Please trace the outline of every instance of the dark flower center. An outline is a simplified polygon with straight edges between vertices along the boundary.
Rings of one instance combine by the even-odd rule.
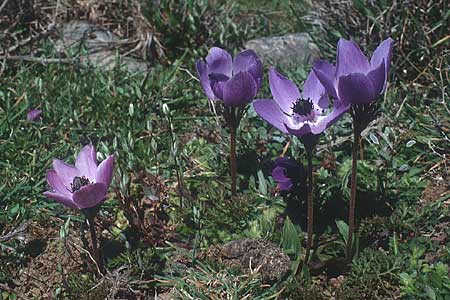
[[[80,177],[76,176],[75,176],[72,183],[71,184],[71,192],[73,193],[81,189],[81,187],[85,186],[89,184],[90,184],[89,178],[88,180],[85,176]]]
[[[311,100],[309,99],[298,99],[294,104],[292,108],[294,113],[299,115],[302,116],[308,116],[313,110],[314,106]]]

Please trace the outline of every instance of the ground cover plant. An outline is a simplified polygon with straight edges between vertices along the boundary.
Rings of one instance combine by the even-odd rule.
[[[164,0],[58,4],[54,1],[37,1],[31,10],[25,1],[4,1],[2,21],[0,92],[0,299],[450,299],[450,199],[449,186],[450,124],[449,93],[449,10],[447,1],[370,2],[349,0],[338,5],[332,1],[185,1]],[[87,50],[81,46],[61,54],[54,46],[60,24],[73,20],[87,20],[129,39],[115,48],[116,65],[109,69],[81,63]],[[288,66],[262,60],[255,51],[243,48],[248,39],[306,31],[320,50],[320,59],[310,63]],[[146,72],[129,71],[120,61],[121,55],[144,59],[151,65]]]

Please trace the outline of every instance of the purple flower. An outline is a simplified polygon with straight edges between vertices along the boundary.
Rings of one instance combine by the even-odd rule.
[[[43,110],[37,109],[32,109],[28,111],[27,116],[27,120],[31,122],[34,121],[38,120],[40,118],[42,111]]]
[[[261,86],[263,74],[263,70],[261,61],[254,51],[250,50],[246,50],[238,54],[233,61],[231,55],[226,51],[220,48],[214,47],[210,49],[205,61],[201,60],[196,62],[196,68],[199,75],[201,84],[205,93],[210,100],[222,100],[226,106],[237,107],[243,106],[251,101],[256,96],[257,92]]]
[[[334,101],[332,111],[328,114],[326,114],[329,104],[328,95],[312,70],[304,84],[304,89],[302,94],[298,89],[294,83],[276,71],[272,67],[269,72],[269,82],[272,95],[274,99],[264,99],[256,100],[253,105],[255,111],[265,120],[284,133],[288,133],[300,137],[310,133],[317,135],[321,133],[327,128],[337,121],[347,110],[350,107],[338,100]]]
[[[315,62],[313,68],[317,76],[325,88],[328,94],[335,98],[350,104],[367,104],[372,102],[384,92],[386,88],[389,68],[392,54],[393,40],[389,38],[383,41],[376,49],[371,57],[370,62],[353,40],[349,41],[341,38],[338,43],[337,50],[337,61],[335,70],[327,61],[320,60]]]
[[[275,166],[272,172],[272,176],[274,180],[278,183],[279,188],[283,191],[287,191],[291,189],[295,184],[305,179],[305,174],[303,166],[296,161],[295,160],[282,157],[275,159]]]
[[[44,195],[61,203],[71,208],[82,210],[83,209],[94,207],[103,202],[106,196],[107,191],[112,179],[114,160],[114,155],[110,155],[97,166],[96,152],[94,146],[90,144],[83,147],[76,159],[75,166],[70,165],[58,159],[53,159],[53,169],[48,170],[46,177],[48,183],[52,190],[44,193]]]

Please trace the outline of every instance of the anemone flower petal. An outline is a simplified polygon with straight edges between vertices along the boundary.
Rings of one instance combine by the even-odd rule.
[[[335,71],[335,67],[333,65],[326,61],[322,60],[316,60],[313,64],[313,69],[317,77],[321,83],[324,87],[327,93],[334,98],[338,98],[334,82]]]
[[[231,77],[232,75],[232,58],[230,54],[226,51],[218,47],[214,47],[210,49],[209,53],[206,58],[206,62],[208,66],[209,73],[219,73]]]
[[[294,128],[287,124],[284,125],[289,133],[298,137],[301,137],[309,133],[311,133],[311,128],[309,124],[307,123],[302,124],[304,125],[297,127],[299,128]]]
[[[97,169],[96,174],[96,182],[104,183],[107,188],[110,185],[112,178],[114,167],[114,159],[115,159],[114,155],[111,155],[101,162]]]
[[[304,84],[303,89],[302,95],[303,99],[310,99],[316,105],[318,105],[322,108],[326,108],[328,107],[328,103],[329,102],[325,103],[323,102],[327,102],[323,100],[324,96],[326,93],[325,89],[317,77],[314,71],[311,71],[308,76]],[[323,106],[321,106],[319,104],[321,101]]]
[[[256,113],[262,118],[279,130],[284,133],[288,133],[288,132],[284,124],[287,122],[289,117],[284,113],[281,110],[277,103],[272,99],[258,99],[253,102],[253,107]]]
[[[214,94],[212,90],[210,85],[210,81],[208,77],[208,67],[206,63],[202,60],[198,60],[196,63],[196,67],[199,77],[201,85],[208,99],[212,100],[216,100],[217,99]]]
[[[215,97],[219,99],[223,100],[223,89],[225,84],[228,80],[229,79],[226,75],[215,73],[211,73],[213,74],[209,74],[210,84],[210,85]]]
[[[338,41],[337,52],[336,75],[338,77],[346,75],[353,73],[359,73],[366,74],[370,70],[370,66],[369,62],[367,58],[363,53],[358,46],[353,40],[349,41],[342,38]]]
[[[101,203],[105,198],[107,190],[106,184],[98,182],[100,183],[89,184],[80,188],[80,189],[73,194],[73,202],[79,209],[83,209],[93,207]]]
[[[383,91],[386,83],[386,79],[385,64],[384,60],[383,60],[378,67],[374,69],[367,74],[367,77],[371,80],[374,90],[374,92],[376,96],[380,95]]]
[[[290,180],[283,182],[279,182],[278,185],[280,190],[284,191],[288,191],[289,190],[293,187],[293,183],[292,180]]]
[[[42,110],[38,109],[31,109],[27,114],[27,120],[30,121],[35,121],[39,119],[42,113]]]
[[[70,198],[71,193],[69,192],[70,185],[68,186],[64,185],[63,181],[61,179],[56,171],[51,169],[46,172],[46,179],[48,183],[53,190],[55,192],[62,195]]]
[[[256,96],[257,88],[256,83],[252,75],[248,72],[244,71],[239,73],[235,75],[224,84],[223,91],[223,101],[226,106],[242,106],[246,104],[252,100]]]
[[[348,75],[340,77],[338,83],[339,97],[342,101],[356,105],[361,104],[366,104],[372,102],[375,98],[375,94],[372,82],[366,75],[359,73],[353,73]]]
[[[73,181],[74,177],[79,176],[80,176],[80,174],[79,170],[75,167],[64,162],[64,161],[57,159],[53,159],[53,169],[55,170],[62,182],[66,187],[70,187],[70,185]]]
[[[240,72],[245,71],[249,72],[253,77],[257,85],[258,90],[261,86],[263,74],[263,69],[262,62],[253,50],[245,50],[237,55],[234,60],[233,65],[233,74],[236,74]]]
[[[289,179],[286,175],[286,168],[280,166],[276,166],[272,171],[271,175],[274,180],[278,182],[283,182],[290,181],[290,177]]]
[[[350,108],[350,104],[344,103],[338,100],[336,100],[334,104],[334,107],[332,111],[327,115],[319,118],[315,124],[311,125],[311,132],[314,134],[319,134],[323,132],[329,127],[339,120],[348,110]]]
[[[57,201],[68,207],[73,209],[77,209],[78,207],[74,204],[72,200],[69,196],[63,195],[59,193],[47,191],[43,193],[44,195],[45,196],[49,198]]]
[[[277,102],[283,112],[288,113],[290,112],[294,103],[299,99],[300,99],[301,95],[296,85],[290,80],[284,76],[279,73],[276,69],[270,67],[269,74],[269,81],[270,89],[275,101]]]
[[[391,56],[392,58],[393,39],[389,38],[380,43],[380,44],[375,50],[373,54],[370,62],[372,69],[376,68],[384,59],[385,67],[385,81],[382,92],[384,92],[386,85],[388,74],[390,68]]]
[[[88,177],[89,180],[94,181],[95,179],[95,173],[97,169],[97,165],[96,152],[94,147],[92,144],[88,144],[82,148],[76,159],[75,163],[75,167],[80,171],[80,175]]]

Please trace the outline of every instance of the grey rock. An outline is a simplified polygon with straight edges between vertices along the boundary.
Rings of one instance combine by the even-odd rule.
[[[281,36],[267,37],[255,39],[246,42],[244,46],[245,48],[254,50],[265,62],[284,67],[290,67],[302,65],[310,65],[315,59],[320,57],[320,50],[313,42],[308,33],[295,33]]]
[[[143,72],[147,71],[147,64],[143,61],[130,57],[121,56],[118,51],[123,40],[112,32],[84,21],[73,21],[62,25],[61,38],[55,42],[55,48],[61,53],[74,53],[79,54],[80,62],[84,65],[93,65],[99,68],[107,70],[112,70],[118,62],[132,72]]]

